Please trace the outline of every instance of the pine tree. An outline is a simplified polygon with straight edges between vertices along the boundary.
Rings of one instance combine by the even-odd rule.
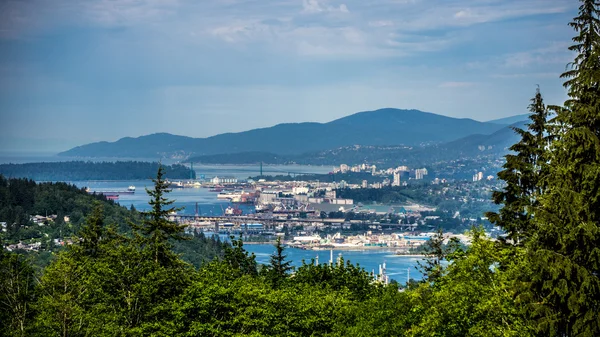
[[[532,307],[531,312],[540,334],[562,336],[600,336],[600,128],[600,28],[599,13],[600,3],[596,0],[582,0],[578,15],[570,25],[579,34],[572,40],[576,43],[568,49],[578,54],[562,77],[566,79],[565,85],[568,90],[569,98],[561,109],[557,109],[557,117],[553,120],[558,132],[548,151],[548,173],[543,182],[545,188],[535,212],[534,222],[535,230],[527,247],[529,254],[527,265],[532,269],[525,283],[527,289],[526,296]]]
[[[241,236],[236,240],[234,236],[230,236],[231,246],[226,246],[223,261],[227,265],[231,268],[235,275],[239,276],[244,275],[250,275],[254,276],[258,275],[257,264],[254,253],[249,254],[243,247],[243,243]]]
[[[96,202],[91,215],[86,220],[86,225],[80,230],[79,235],[81,237],[80,242],[80,246],[86,256],[94,257],[99,254],[99,245],[105,230],[104,225],[103,209],[101,203]]]
[[[521,243],[528,238],[532,231],[531,224],[534,209],[537,204],[536,197],[542,193],[541,178],[546,170],[545,153],[549,138],[546,134],[548,112],[538,87],[535,96],[531,100],[529,107],[531,121],[524,130],[513,126],[513,130],[521,136],[521,140],[509,148],[514,154],[505,155],[506,162],[503,167],[505,169],[498,173],[498,177],[507,183],[503,190],[494,192],[492,198],[495,203],[503,205],[498,213],[490,212],[486,214],[490,221],[506,231],[508,239],[516,243]]]
[[[276,251],[271,255],[270,259],[270,263],[267,267],[267,272],[266,277],[271,283],[274,287],[278,287],[287,277],[289,272],[293,269],[291,266],[291,261],[286,261],[287,256],[283,254],[284,248],[281,242],[281,238],[278,236],[275,246]]]
[[[183,235],[186,226],[168,220],[168,216],[172,213],[181,210],[181,208],[170,207],[174,201],[166,198],[166,194],[170,192],[168,181],[164,180],[164,169],[161,165],[158,170],[156,179],[153,179],[154,185],[154,190],[145,189],[151,199],[149,203],[152,207],[151,211],[143,212],[144,219],[140,230],[143,235],[147,247],[151,252],[152,258],[155,262],[164,266],[168,265],[176,259],[172,251],[172,245],[168,240],[175,240],[177,241],[189,239]]]
[[[21,254],[3,252],[4,247],[0,245],[0,335],[13,336],[29,336],[28,327],[33,316],[32,303],[35,297],[35,279],[34,270],[29,262]]]
[[[423,261],[417,261],[419,271],[423,274],[423,281],[428,282],[434,282],[440,278],[444,273],[444,268],[443,261],[447,261],[447,256],[458,249],[458,242],[454,238],[446,247],[444,244],[444,237],[442,229],[438,229],[435,234],[423,245],[424,255],[428,257]]]

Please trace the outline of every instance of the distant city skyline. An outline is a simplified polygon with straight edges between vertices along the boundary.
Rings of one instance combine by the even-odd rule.
[[[227,132],[236,132],[290,122],[326,122],[358,112],[388,107],[420,110],[448,116],[484,121],[525,113],[538,84],[548,104],[562,104],[567,96],[559,76],[574,56],[567,48],[575,34],[568,24],[577,12],[578,2],[570,0],[379,0],[248,0],[194,1],[188,0],[52,1],[0,2],[0,143],[0,150],[61,151],[76,145],[163,132],[193,137],[205,137]]]

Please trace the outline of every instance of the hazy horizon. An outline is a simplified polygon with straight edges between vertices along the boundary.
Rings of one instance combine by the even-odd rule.
[[[11,148],[0,147],[0,157],[13,156],[17,157],[46,156],[52,156],[78,146],[89,144],[90,143],[76,143],[61,139],[30,139],[16,138],[12,140],[13,147]],[[168,132],[160,132],[149,133],[151,134],[129,135],[113,139],[105,139],[101,141],[114,142],[125,137],[136,138],[153,134],[167,133]],[[43,143],[46,147],[45,150],[40,150],[38,146]],[[215,134],[204,137],[192,137],[195,138],[208,138],[220,134]],[[276,124],[257,128],[267,128],[275,126],[280,124]],[[302,122],[290,122],[293,123],[310,123],[314,121],[304,121]],[[360,112],[355,112],[339,118],[341,118],[350,116]],[[173,135],[189,137],[188,135],[180,134],[173,134]],[[494,120],[479,121],[482,122],[490,122]],[[249,131],[247,130],[243,130],[239,132]],[[516,115],[506,117],[515,117]],[[380,108],[384,110],[388,108]],[[332,121],[327,121],[327,123]]]
[[[4,52],[0,56],[0,110],[3,122],[0,131],[0,151],[63,151],[77,145],[164,132],[198,138],[295,122],[326,122],[358,112],[387,107],[422,110],[446,116],[486,121],[525,113],[538,84],[548,104],[562,104],[566,96],[560,76],[573,54],[567,50],[573,33],[567,23],[576,15],[577,3],[571,0],[451,1],[392,0],[372,1],[342,0],[295,0],[273,1],[236,0],[199,2],[184,0],[89,1],[85,2],[32,0],[28,2],[4,2],[0,4],[0,45]]]

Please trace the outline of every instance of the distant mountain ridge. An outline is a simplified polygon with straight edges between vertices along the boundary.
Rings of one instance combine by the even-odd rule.
[[[526,129],[526,120],[502,128],[494,133],[487,135],[477,134],[471,135],[449,142],[424,146],[413,147],[409,146],[362,146],[356,145],[294,155],[282,155],[265,152],[246,152],[210,155],[196,156],[188,159],[194,163],[207,164],[288,164],[292,163],[310,165],[337,165],[344,163],[353,165],[364,163],[388,165],[401,163],[411,165],[427,165],[434,162],[464,158],[473,159],[482,156],[491,156],[499,158],[509,152],[508,148],[519,140],[519,136],[512,127]]]
[[[504,125],[467,119],[454,118],[416,110],[405,110],[386,108],[373,111],[360,112],[326,123],[288,123],[236,133],[227,133],[205,138],[194,138],[163,133],[148,135],[135,138],[126,137],[114,142],[100,142],[79,146],[59,154],[59,156],[82,157],[177,158],[183,159],[193,156],[240,153],[239,152],[264,152],[288,155],[319,151],[358,144],[374,146],[396,144],[416,146],[417,145],[447,142],[474,134],[490,134],[501,129]]]
[[[530,114],[523,114],[519,115],[511,116],[508,117],[486,121],[489,123],[502,124],[506,125],[510,125],[521,122],[527,121],[529,118]]]

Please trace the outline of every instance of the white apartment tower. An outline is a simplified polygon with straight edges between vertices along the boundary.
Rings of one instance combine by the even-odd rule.
[[[392,186],[399,186],[401,185],[400,176],[400,172],[395,172],[393,175],[393,179]]]

